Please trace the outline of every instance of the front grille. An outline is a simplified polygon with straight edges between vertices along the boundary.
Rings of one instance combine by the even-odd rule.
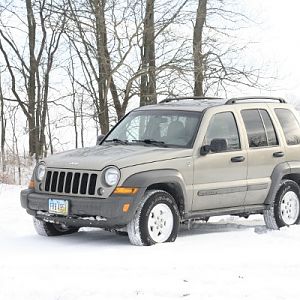
[[[45,191],[47,192],[58,193],[84,195],[88,195],[92,196],[95,195],[97,179],[98,175],[94,173],[90,173],[74,171],[73,172],[69,171],[52,171],[48,170],[46,175],[45,184]]]

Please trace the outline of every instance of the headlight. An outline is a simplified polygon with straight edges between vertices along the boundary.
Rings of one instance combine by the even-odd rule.
[[[42,181],[44,177],[46,172],[46,168],[44,163],[40,163],[37,167],[35,172],[36,178],[38,181]]]
[[[115,167],[110,167],[105,170],[104,177],[105,183],[109,186],[113,186],[117,184],[120,178],[120,170]]]

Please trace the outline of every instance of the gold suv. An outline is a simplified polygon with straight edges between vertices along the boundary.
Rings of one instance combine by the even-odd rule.
[[[39,234],[48,236],[68,234],[75,232],[81,227],[98,227],[110,230],[127,232],[131,243],[138,245],[151,245],[157,243],[170,242],[176,239],[180,222],[192,219],[206,219],[211,216],[230,214],[247,217],[251,214],[263,214],[267,227],[274,229],[299,223],[300,214],[300,130],[297,112],[281,98],[263,97],[253,97],[226,99],[189,97],[183,98],[167,99],[156,105],[141,107],[130,112],[105,136],[100,136],[96,146],[63,152],[44,159],[35,168],[29,188],[21,192],[21,204],[34,219],[35,228]]]

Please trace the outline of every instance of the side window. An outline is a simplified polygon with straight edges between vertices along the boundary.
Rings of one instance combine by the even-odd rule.
[[[253,148],[256,147],[261,147],[268,146],[267,138],[265,130],[262,119],[258,110],[256,109],[252,109],[254,110],[244,110],[241,112],[244,123],[246,128],[248,139],[249,147]]]
[[[283,129],[286,141],[288,145],[295,145],[300,144],[300,131],[299,124],[296,118],[292,112],[290,110],[286,109],[275,109],[275,112],[281,125]]]
[[[274,127],[274,126],[268,112],[265,110],[262,109],[258,111],[260,112],[265,128],[267,137],[267,141],[269,146],[274,146],[279,145],[276,133]]]
[[[238,131],[235,119],[233,113],[229,112],[225,112],[223,113],[219,113],[213,116],[209,124],[205,138],[204,143],[206,145],[210,145],[213,139],[225,139],[227,143],[227,151],[234,151],[240,149],[240,140]]]

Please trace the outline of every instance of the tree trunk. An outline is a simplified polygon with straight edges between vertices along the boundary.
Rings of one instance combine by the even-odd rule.
[[[120,102],[116,84],[114,80],[112,72],[110,55],[108,50],[107,33],[105,17],[105,8],[106,0],[92,0],[96,23],[97,45],[97,52],[99,60],[99,65],[100,81],[102,81],[103,87],[103,102],[107,105],[108,90],[110,90],[112,97],[115,109],[119,120],[123,117],[122,106]],[[108,109],[106,107],[107,113],[105,113],[105,117],[109,118],[108,113]]]
[[[1,127],[1,154],[2,170],[3,174],[6,170],[6,166],[5,151],[6,130],[6,121],[4,113],[4,102],[2,89],[1,74],[0,75],[0,109]]]
[[[156,82],[156,73],[155,50],[155,39],[154,16],[154,4],[155,0],[146,0],[146,10],[145,14],[144,23],[143,42],[141,52],[141,59],[142,69],[146,72],[141,76],[140,93],[140,106],[148,105],[157,103]]]
[[[84,125],[83,110],[83,96],[80,100],[80,128],[81,144],[82,149],[84,146]]]
[[[50,122],[49,114],[49,110],[47,110],[47,119],[48,133],[49,143],[50,151],[51,156],[54,152],[53,142],[51,129]]]
[[[30,117],[28,121],[29,129],[29,151],[31,156],[35,154],[36,161],[38,160],[41,154],[40,152],[39,139],[39,132],[37,126],[38,119],[36,112],[36,76],[38,67],[35,55],[36,33],[36,22],[34,16],[31,0],[26,0],[27,17],[28,35],[28,42],[30,62],[29,63],[29,73],[27,93],[28,97],[28,110]]]
[[[204,87],[203,89],[204,83],[204,57],[202,52],[203,46],[203,31],[206,19],[207,11],[207,0],[199,0],[197,12],[196,17],[196,22],[194,27],[193,42],[193,48],[194,70],[194,96],[204,96]]]

